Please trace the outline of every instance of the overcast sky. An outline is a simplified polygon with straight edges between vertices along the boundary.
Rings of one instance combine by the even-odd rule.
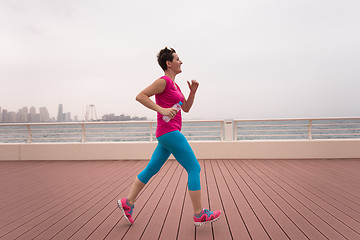
[[[109,113],[143,116],[155,119],[155,112],[145,108],[135,100],[136,94],[164,74],[156,61],[157,51],[166,46],[175,48],[183,63],[182,72],[175,78],[186,98],[189,92],[186,81],[196,79],[200,84],[193,108],[188,114],[183,114],[184,119],[245,119],[278,118],[349,117],[360,117],[360,0],[253,0],[249,1],[233,0],[211,1],[184,0],[180,1],[149,0],[0,0],[0,106],[10,111],[16,111],[24,106],[47,107],[51,116],[56,116],[58,104],[62,103],[66,112],[71,112],[83,119],[88,104],[95,104],[98,116]]]

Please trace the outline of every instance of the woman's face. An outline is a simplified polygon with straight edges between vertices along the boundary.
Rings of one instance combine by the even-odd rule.
[[[171,69],[176,73],[180,73],[182,72],[181,68],[182,62],[179,58],[177,54],[178,53],[173,53],[173,57],[174,56],[172,63],[171,61]]]

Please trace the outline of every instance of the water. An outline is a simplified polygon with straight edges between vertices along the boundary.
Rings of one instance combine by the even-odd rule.
[[[237,140],[267,140],[274,139],[272,140],[291,139],[309,139],[309,120],[275,120],[273,121],[242,121],[237,123]],[[311,131],[311,135],[312,139],[343,139],[360,138],[360,119],[325,119],[321,120],[312,120]]]
[[[152,122],[118,122],[114,123],[103,123],[89,124],[85,123],[71,124],[62,124],[30,125],[31,135],[30,139],[32,143],[56,142],[121,142],[156,141],[155,135],[156,123]],[[309,125],[309,120],[275,120],[271,121],[236,121],[236,140],[257,140],[308,139]],[[313,120],[311,129],[312,135],[312,139],[345,139],[360,138],[360,118],[358,119],[331,119]],[[220,141],[222,138],[222,121],[216,121],[207,122],[199,121],[184,121],[183,124],[182,132],[189,141]],[[25,143],[29,141],[29,128],[25,125],[12,125],[8,126],[0,124],[0,143]]]
[[[31,143],[56,142],[115,142],[156,141],[155,133],[156,129],[156,123],[108,123],[86,124],[86,123],[82,126],[81,124],[67,125],[31,125]],[[183,122],[182,133],[188,138],[186,139],[196,141],[203,140],[212,141],[217,140],[221,140],[221,122]],[[29,141],[29,131],[26,125],[6,126],[0,126],[0,143],[25,143]]]

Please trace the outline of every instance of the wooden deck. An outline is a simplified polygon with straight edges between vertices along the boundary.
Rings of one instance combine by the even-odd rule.
[[[203,203],[205,208],[222,210],[223,214],[219,221],[197,228],[193,226],[191,202],[186,189],[187,174],[176,161],[168,161],[157,175],[151,179],[139,196],[135,204],[134,215],[135,223],[131,226],[123,219],[121,211],[117,208],[116,200],[127,195],[134,178],[146,165],[148,161],[50,161],[0,162],[0,239],[172,239],[316,239],[360,239],[360,159],[344,160],[327,160],[210,160],[200,161],[202,169],[201,174]]]

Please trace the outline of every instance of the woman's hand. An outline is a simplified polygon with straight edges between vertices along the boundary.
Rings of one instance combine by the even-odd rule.
[[[191,80],[191,84],[188,80],[187,82],[191,92],[195,93],[196,92],[199,85],[199,83],[195,80]]]
[[[171,118],[169,119],[173,119],[177,113],[177,109],[175,108],[162,108],[161,111],[158,112],[164,116],[167,116]]]

